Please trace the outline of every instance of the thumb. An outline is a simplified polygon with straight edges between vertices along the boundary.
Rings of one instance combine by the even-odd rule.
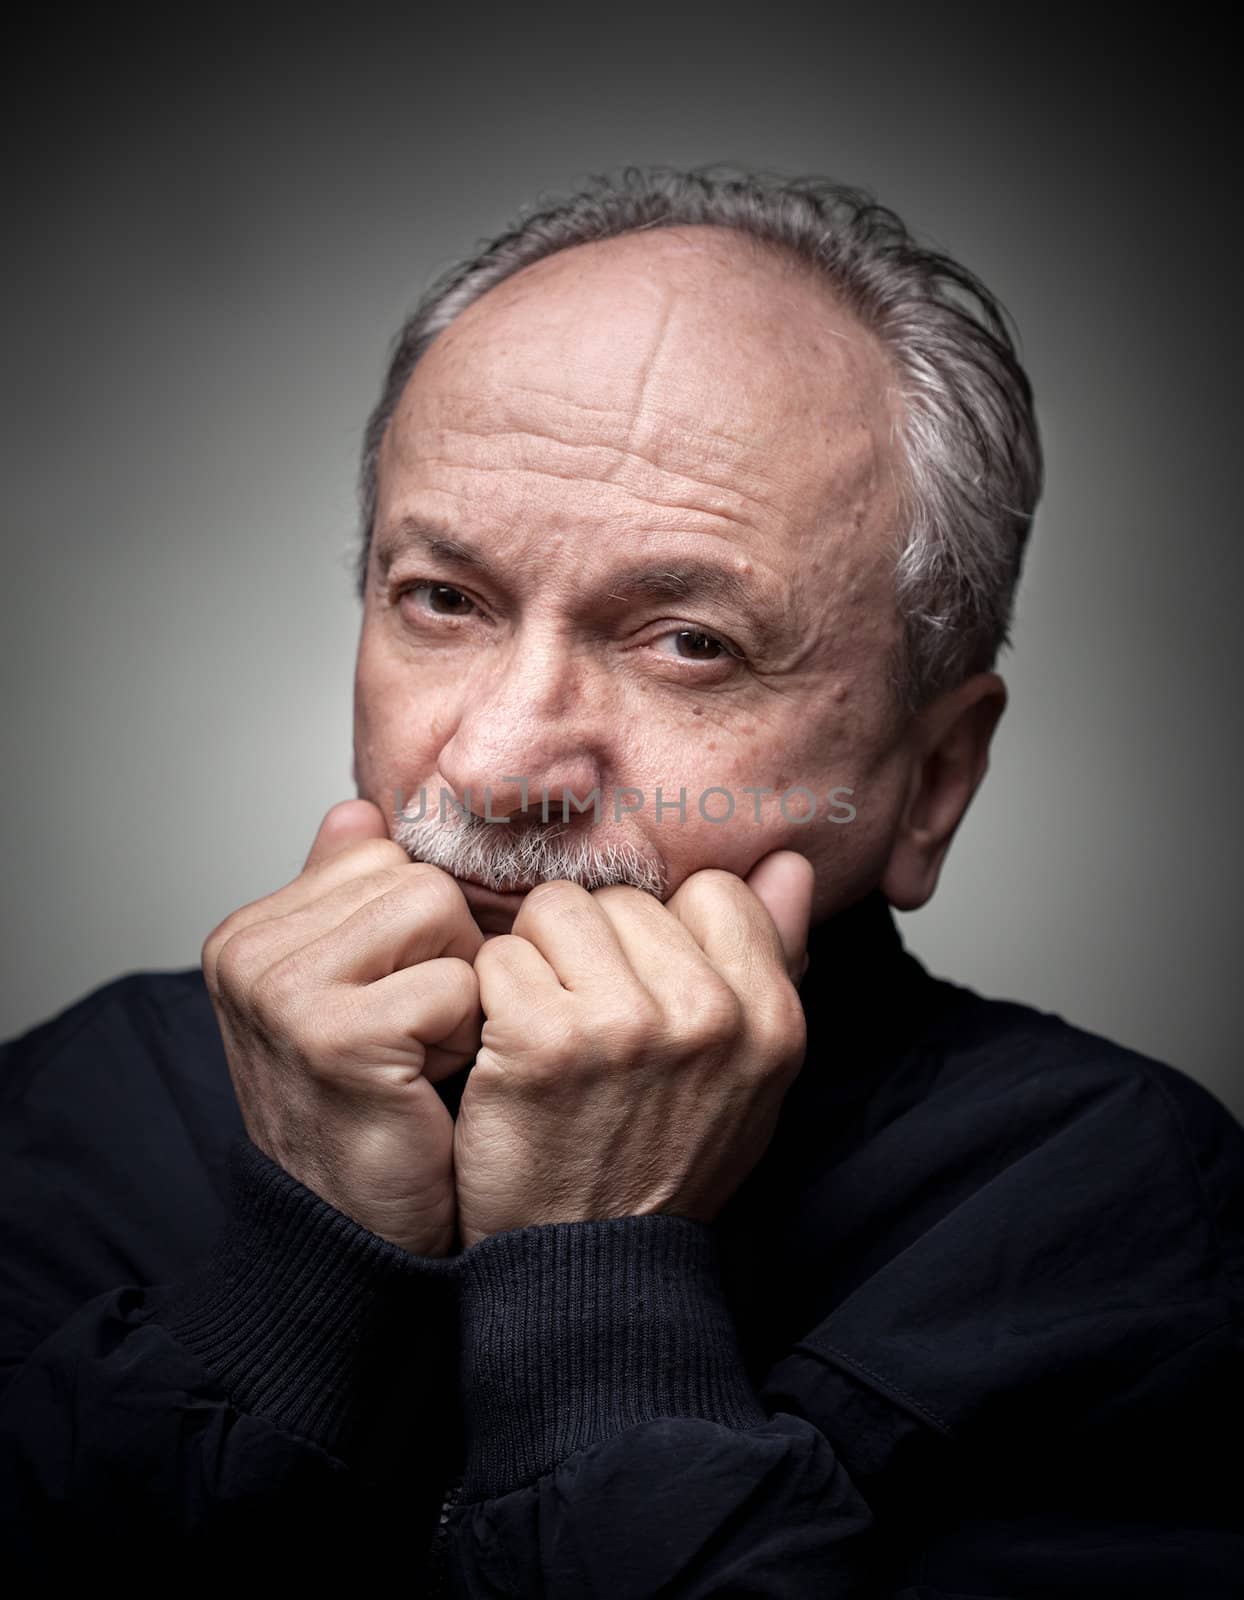
[[[795,985],[801,981],[807,969],[807,945],[815,877],[811,861],[793,850],[778,850],[762,858],[752,869],[744,881],[769,912],[779,935],[788,972]]]
[[[371,838],[385,839],[389,837],[386,821],[379,807],[366,799],[352,799],[335,804],[324,816],[304,865],[304,871],[328,859],[350,845]]]

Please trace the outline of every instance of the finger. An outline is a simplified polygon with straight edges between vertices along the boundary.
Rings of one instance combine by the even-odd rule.
[[[753,868],[744,881],[770,914],[781,942],[788,973],[795,983],[801,980],[807,968],[807,945],[816,872],[808,859],[794,851],[780,850],[767,855]]]
[[[511,932],[535,945],[566,990],[581,992],[615,983],[622,972],[630,973],[630,968],[612,923],[590,893],[579,885],[562,880],[550,880],[531,889],[518,911]]]
[[[221,954],[234,937],[262,924],[265,932],[261,953],[268,964],[335,927],[359,906],[393,888],[414,865],[399,846],[374,840],[350,846],[271,894],[235,911],[207,935],[200,958],[208,985],[214,992]]]
[[[310,983],[373,983],[407,967],[448,955],[472,964],[484,939],[459,885],[439,868],[411,863],[397,872],[398,882],[371,894],[368,881],[348,882],[313,904],[279,919],[271,933],[286,955],[295,954]]]
[[[392,874],[412,865],[408,854],[392,840],[369,838],[349,845],[304,871],[279,889],[232,912],[207,935],[200,958],[209,986],[214,986],[220,951],[234,935],[259,923],[274,922],[304,908],[313,907],[339,886],[364,882],[380,874],[388,880]],[[380,891],[374,887],[353,891],[358,901]],[[343,917],[352,907],[342,909]],[[289,949],[295,945],[286,940]]]
[[[560,995],[561,987],[556,973],[535,945],[525,937],[510,934],[494,936],[485,941],[476,955],[475,972],[478,980],[480,1005],[486,1018],[500,1015],[526,1017],[540,1004],[540,996]]]
[[[366,987],[361,996],[370,1039],[380,1041],[408,1039],[425,1047],[424,1075],[433,1084],[454,1071],[478,1050],[482,1014],[479,1002],[479,983],[473,966],[457,958],[443,956],[394,973]]]
[[[742,879],[721,869],[706,869],[688,877],[667,903],[667,908],[679,918],[713,965],[745,1001],[757,984],[771,979],[775,970],[786,976],[788,972],[785,953],[779,932],[769,911]]]
[[[341,802],[333,806],[323,818],[304,864],[304,870],[317,865],[350,845],[366,839],[385,839],[389,837],[386,821],[379,807],[367,800],[359,798]]]
[[[628,963],[641,983],[665,1008],[676,1011],[690,976],[709,959],[683,922],[654,896],[630,887],[612,886],[593,891],[592,900],[608,917]]]

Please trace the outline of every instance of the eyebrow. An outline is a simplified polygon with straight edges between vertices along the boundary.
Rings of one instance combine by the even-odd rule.
[[[722,600],[749,612],[757,597],[754,590],[738,575],[712,563],[691,559],[663,563],[660,567],[644,568],[623,572],[610,580],[608,597],[624,602],[635,598],[672,599],[707,597]]]
[[[430,557],[472,569],[494,578],[498,575],[488,559],[474,546],[431,527],[405,519],[377,541],[377,564],[382,575],[387,572],[399,555],[410,549],[415,549]]]
[[[712,599],[735,607],[747,620],[762,647],[768,646],[781,636],[780,618],[767,616],[762,595],[742,575],[709,561],[691,557],[663,561],[658,565],[622,571],[610,576],[605,597],[623,603],[639,598],[678,600]],[[476,545],[435,528],[406,519],[377,541],[378,568],[383,575],[402,552],[413,549],[431,558],[475,572],[498,583],[502,581],[497,568]]]

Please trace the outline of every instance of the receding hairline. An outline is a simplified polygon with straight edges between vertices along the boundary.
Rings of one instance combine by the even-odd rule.
[[[526,299],[535,274],[565,268],[566,258],[628,244],[635,235],[711,236],[711,246],[727,264],[731,258],[757,263],[810,290],[810,307],[817,301],[848,321],[854,333],[847,335],[829,326],[822,330],[834,338],[864,347],[875,375],[875,397],[885,421],[893,468],[904,482],[908,476],[906,451],[893,449],[894,435],[902,430],[907,417],[904,380],[895,351],[843,289],[825,271],[790,244],[757,235],[742,228],[718,223],[682,223],[632,229],[604,238],[566,246],[523,266],[473,299],[431,340],[411,367],[389,415],[377,449],[376,470],[379,474],[384,445],[403,406],[403,398],[417,379],[420,368],[443,340],[451,339],[455,330],[468,331],[475,315],[487,315],[489,306],[504,315],[512,286],[520,286],[511,302],[516,306]]]
[[[602,238],[568,244],[518,268],[474,298],[432,340],[412,367],[407,382],[413,377],[421,361],[442,338],[471,319],[478,310],[524,299],[538,280],[564,270],[572,259],[635,251],[637,241],[650,242],[654,249],[675,257],[715,251],[726,267],[741,257],[746,263],[776,270],[779,276],[812,290],[812,296],[850,318],[868,342],[892,383],[898,379],[894,355],[845,286],[791,243],[722,222],[640,225]]]

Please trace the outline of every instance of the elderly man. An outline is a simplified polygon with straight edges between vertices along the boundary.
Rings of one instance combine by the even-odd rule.
[[[1232,1594],[1244,1583],[1238,1498],[1209,1441],[1240,1426],[1244,1137],[1217,1101],[1183,1074],[1041,1013],[932,978],[901,946],[890,912],[925,904],[983,772],[1006,692],[996,671],[1041,474],[1030,396],[997,307],[979,283],[858,193],[818,183],[633,170],[531,216],[433,287],[403,333],[365,440],[354,798],[327,813],[297,879],[228,917],[205,940],[201,970],[122,978],[11,1046],[6,1064],[4,1478],[10,1553],[49,1573],[81,1558],[167,1583],[191,1574],[358,1577],[380,1560],[421,1593],[509,1596]]]

